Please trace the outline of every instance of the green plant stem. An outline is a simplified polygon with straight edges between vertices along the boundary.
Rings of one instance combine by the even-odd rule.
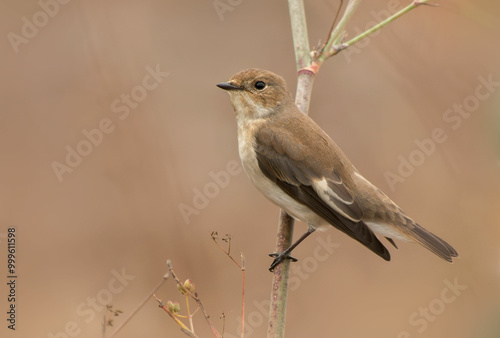
[[[322,52],[318,58],[318,62],[322,63],[329,57],[333,54],[335,47],[342,39],[344,35],[346,25],[350,19],[357,8],[360,0],[349,0],[343,15],[339,22],[330,33]]]
[[[432,5],[427,2],[430,0],[423,0],[419,1],[413,1],[413,3],[409,5],[373,27],[357,36],[342,45],[346,47],[339,49],[344,49],[356,43],[371,34],[372,34],[393,21],[412,10],[421,5]]]
[[[317,52],[314,60],[313,61],[313,69],[316,73],[324,61],[334,55],[372,34],[393,21],[421,5],[438,6],[429,3],[430,0],[426,0],[414,1],[406,7],[369,29],[350,40],[346,42],[341,42],[345,34],[345,27],[357,7],[359,0],[351,0],[347,5],[344,14],[336,27],[330,31],[324,46]]]
[[[310,66],[311,64],[311,57],[308,38],[306,19],[303,1],[297,1],[289,0],[288,3],[291,23],[293,42],[295,50],[296,61],[297,71]]]

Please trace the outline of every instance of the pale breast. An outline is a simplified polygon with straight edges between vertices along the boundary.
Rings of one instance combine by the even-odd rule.
[[[253,130],[259,125],[259,121],[254,121],[251,123],[246,123],[239,126],[238,131],[239,152],[243,167],[250,180],[261,193],[269,200],[283,209],[289,214],[295,218],[300,220],[314,227],[319,227],[327,222],[312,211],[306,206],[296,201],[283,191],[263,174],[259,167],[254,147],[254,134]]]

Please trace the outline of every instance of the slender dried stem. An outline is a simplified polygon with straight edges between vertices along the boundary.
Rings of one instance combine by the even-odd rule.
[[[242,263],[241,267],[242,275],[242,296],[241,315],[241,338],[244,338],[245,317],[245,258],[243,254],[241,254],[241,259]]]
[[[190,311],[189,300],[189,298],[187,294],[186,293],[185,297],[187,313],[188,313],[188,319],[190,326],[190,331],[193,332],[194,332],[193,316]]]
[[[231,245],[231,234],[227,234],[221,239],[229,244],[228,245],[227,251],[218,241],[219,236],[216,231],[213,231],[210,236],[216,245],[231,259],[233,263],[237,265],[240,269],[243,269],[243,264],[239,264],[231,255],[230,253]],[[243,259],[242,257],[242,261],[243,263]]]
[[[169,268],[169,271],[172,277],[176,282],[179,285],[185,290],[187,294],[188,294],[195,300],[202,312],[211,330],[215,337],[220,338],[218,337],[222,337],[211,322],[210,317],[206,311],[201,301],[196,292],[192,293],[188,290],[183,287],[183,285],[178,278],[174,272],[172,264],[170,260],[167,260],[167,264]]]
[[[159,305],[179,326],[181,331],[187,335],[194,338],[198,338],[198,337],[194,332],[194,330],[189,330],[185,324],[180,321],[175,314],[170,311],[167,306],[165,306],[163,301],[153,294],[152,296],[158,301]]]
[[[151,297],[165,282],[169,277],[169,273],[167,272],[162,278],[162,279],[151,291],[143,300],[126,319],[119,325],[110,337],[110,338],[115,336],[131,319],[146,303]]]
[[[217,232],[213,231],[211,234],[211,238],[220,249],[231,259],[233,263],[239,267],[242,273],[242,297],[241,320],[241,338],[244,338],[245,316],[245,258],[242,252],[241,254],[241,265],[230,255],[231,243],[231,237],[228,233],[221,239],[227,243],[227,251],[218,241],[219,236]]]

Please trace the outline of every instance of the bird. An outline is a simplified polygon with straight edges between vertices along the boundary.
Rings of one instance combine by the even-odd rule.
[[[396,249],[395,240],[418,243],[446,261],[451,262],[459,255],[452,246],[414,221],[384,193],[360,174],[345,154],[322,128],[296,106],[284,79],[271,71],[252,68],[238,72],[226,82],[218,83],[218,87],[228,92],[236,117],[238,132],[238,149],[243,168],[253,185],[268,199],[294,218],[308,224],[308,229],[298,240],[282,253],[269,254],[275,258],[270,267],[271,271],[285,259],[298,260],[289,255],[295,247],[317,229],[323,229],[329,224],[363,245],[386,261],[390,261],[391,255],[379,238],[385,237]]]

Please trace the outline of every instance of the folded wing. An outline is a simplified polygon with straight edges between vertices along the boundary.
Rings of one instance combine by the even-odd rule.
[[[365,246],[384,259],[390,261],[390,255],[388,251],[371,230],[362,220],[363,213],[333,167],[329,168],[320,167],[317,162],[309,156],[311,150],[306,145],[300,144],[289,134],[284,130],[280,133],[274,133],[263,126],[256,134],[255,147],[258,164],[264,175],[296,201],[305,205],[330,224]]]

